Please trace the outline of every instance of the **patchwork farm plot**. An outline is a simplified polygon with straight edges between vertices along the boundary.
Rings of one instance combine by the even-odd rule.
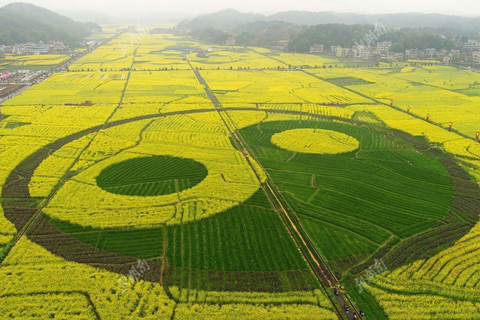
[[[282,62],[270,59],[252,50],[242,47],[236,47],[226,48],[213,46],[215,47],[201,47],[198,52],[189,54],[188,57],[193,67],[201,69],[228,69],[226,70],[235,69],[235,70],[242,69],[275,69],[284,68],[288,67]]]
[[[352,319],[342,309],[344,300],[353,311],[364,310],[368,319],[479,319],[480,260],[478,240],[480,205],[480,147],[472,135],[478,129],[476,90],[478,74],[446,67],[411,67],[385,70],[317,67],[334,61],[319,56],[276,53],[263,48],[213,47],[173,35],[124,33],[75,62],[67,73],[57,74],[1,105],[0,143],[0,313],[14,318],[125,319]],[[344,286],[338,297],[330,290],[338,284]],[[372,277],[371,269],[381,263],[383,268]],[[294,71],[294,65],[314,67]],[[454,122],[453,130],[448,132],[448,122]]]
[[[28,69],[33,70],[41,70],[53,68],[59,65],[64,62],[70,58],[68,55],[57,54],[27,55],[20,55],[6,54],[4,58],[0,58],[0,68],[3,72],[8,71],[15,71]]]
[[[321,104],[325,105],[334,104],[358,104],[373,103],[372,101],[357,94],[353,93],[311,76],[301,71],[294,71],[284,72],[267,70],[263,71],[212,71],[208,70],[201,73],[224,107],[235,106],[256,106],[261,104],[272,105],[287,105],[295,104],[298,106],[302,104]]]
[[[343,70],[317,69],[308,71],[319,77],[335,83],[340,80],[339,84],[356,93],[366,96],[375,101],[389,105],[412,114],[440,125],[447,130],[451,123],[454,130],[471,138],[475,138],[480,118],[478,111],[479,96],[475,93],[478,85],[479,74],[450,67],[434,67],[414,68],[408,67],[398,70],[389,71],[381,70],[361,70],[351,69]]]
[[[152,103],[163,104],[168,104],[172,103],[177,104],[198,104],[203,105],[211,103],[206,96],[204,89],[197,81],[193,72],[189,71],[142,72],[136,72],[132,73],[129,83],[126,89],[124,103],[133,103],[148,104]]]
[[[141,46],[137,51],[134,68],[136,70],[170,70],[175,69],[186,70],[190,70],[190,67],[187,62],[185,58],[181,49],[167,49],[167,47],[161,49],[155,45],[150,46]],[[170,45],[177,45],[177,43],[174,43]]]
[[[198,43],[190,41],[170,35],[159,35],[137,33],[133,34],[123,34],[111,40],[105,45],[95,49],[92,53],[81,58],[71,65],[69,71],[119,71],[132,69],[133,70],[146,70],[151,71],[169,69],[181,69],[186,70],[190,69],[182,54],[183,50],[199,47]]]
[[[254,48],[252,49],[261,54],[266,55],[271,58],[278,61],[283,63],[291,67],[302,67],[311,68],[330,67],[330,65],[335,65],[339,66],[342,65],[339,61],[332,58],[327,58],[322,56],[309,54],[293,53],[287,53],[279,51],[275,51],[267,50],[260,48]]]
[[[132,44],[128,44],[124,42],[113,42],[113,40],[104,46],[100,46],[91,53],[79,59],[69,67],[69,71],[93,71],[97,72],[108,71],[121,71],[130,69],[132,64],[136,47]]]
[[[23,93],[8,101],[6,104],[11,105],[78,105],[89,101],[96,104],[116,104],[120,102],[128,74],[127,72],[102,73],[86,72],[80,72],[78,73],[58,73]]]

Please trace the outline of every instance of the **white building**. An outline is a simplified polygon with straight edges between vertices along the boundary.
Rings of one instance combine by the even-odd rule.
[[[226,40],[226,45],[229,46],[235,46],[236,42],[236,39],[233,37],[228,37]]]
[[[437,50],[434,48],[428,48],[426,49],[425,50],[425,58],[429,59],[437,57]]]
[[[387,53],[392,45],[392,42],[390,41],[384,41],[382,42],[378,42],[376,46],[378,51],[382,54]]]
[[[480,64],[480,51],[477,51],[472,54],[472,59],[474,64]]]
[[[420,53],[418,49],[409,49],[405,50],[405,58],[408,59],[418,59],[420,57]]]
[[[461,51],[457,49],[452,49],[450,54],[451,56],[460,57],[461,53]]]
[[[352,47],[353,55],[354,57],[364,59],[368,59],[370,55],[370,51],[369,48],[363,45],[357,45]]]
[[[391,62],[395,62],[402,61],[404,59],[404,55],[403,53],[387,52],[386,56],[386,60]]]
[[[342,48],[341,46],[337,46],[336,51],[336,57],[348,57],[351,53],[351,49],[349,48]]]
[[[310,53],[323,53],[324,51],[324,45],[322,44],[314,44],[314,45],[310,47]]]
[[[476,40],[469,40],[468,42],[463,44],[463,48],[466,49],[476,50],[480,49],[480,41]]]

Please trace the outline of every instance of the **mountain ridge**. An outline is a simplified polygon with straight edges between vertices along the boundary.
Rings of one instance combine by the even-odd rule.
[[[425,13],[413,12],[409,13],[377,14],[341,13],[329,11],[320,12],[298,11],[288,11],[280,12],[268,15],[241,12],[234,9],[225,9],[214,13],[201,15],[192,19],[184,20],[178,24],[178,28],[184,29],[214,28],[224,31],[230,31],[242,24],[259,21],[278,21],[301,25],[337,24],[337,23],[350,25],[361,24],[373,24],[378,23],[390,28],[418,28],[422,27],[439,28],[450,27],[467,31],[480,31],[480,17],[470,17],[432,13]]]
[[[61,41],[69,45],[72,45],[90,35],[94,30],[101,31],[101,27],[93,23],[81,23],[44,8],[35,5],[19,2],[8,4],[0,9],[0,44],[9,45],[28,42],[51,41]]]

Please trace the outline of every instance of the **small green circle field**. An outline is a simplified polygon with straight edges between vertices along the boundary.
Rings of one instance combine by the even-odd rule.
[[[151,157],[142,157],[130,159],[110,166],[103,170],[97,178],[97,185],[101,188],[109,192],[117,194],[136,196],[156,196],[176,193],[194,186],[201,182],[208,174],[206,167],[202,164],[193,160],[168,156],[155,156]]]

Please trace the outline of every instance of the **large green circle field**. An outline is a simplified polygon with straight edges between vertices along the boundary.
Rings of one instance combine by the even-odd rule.
[[[243,128],[240,132],[261,164],[295,212],[314,243],[338,274],[374,257],[377,251],[384,248],[383,254],[402,241],[408,249],[402,251],[402,257],[395,265],[435,252],[442,242],[442,232],[437,229],[453,221],[451,210],[454,199],[454,188],[448,167],[443,164],[441,154],[429,151],[428,142],[413,137],[397,134],[379,127],[373,127],[330,121],[278,121],[264,123]],[[316,137],[311,133],[318,132],[338,132],[359,142],[359,146],[350,152],[338,154],[317,154],[298,149],[303,146],[314,146]],[[292,147],[276,144],[275,137],[286,135]],[[429,237],[428,247],[418,240],[419,235]],[[290,132],[299,132],[298,138]]]
[[[156,196],[177,193],[183,190],[193,187],[202,181],[207,176],[208,172],[204,165],[193,160],[168,156],[154,156],[152,157],[142,157],[130,159],[110,166],[103,170],[97,178],[97,185],[101,188],[109,192],[122,195],[141,196]]]

